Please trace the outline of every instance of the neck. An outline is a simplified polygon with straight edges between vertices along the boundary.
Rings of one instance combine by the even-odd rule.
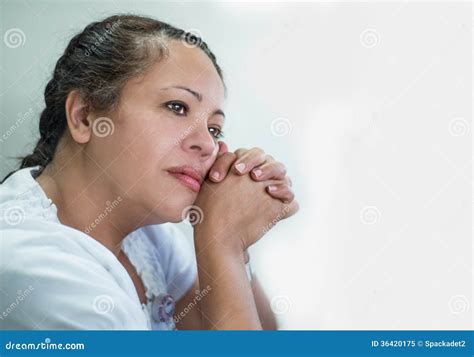
[[[110,184],[110,179],[106,173],[101,170],[94,169],[88,166],[87,162],[75,159],[58,169],[53,162],[49,164],[37,179],[37,181],[50,199],[54,202],[58,210],[58,218],[61,223],[86,233],[101,243],[110,250],[118,257],[121,249],[121,242],[128,234],[137,228],[133,223],[134,219],[130,214],[130,203],[125,195],[115,192]]]

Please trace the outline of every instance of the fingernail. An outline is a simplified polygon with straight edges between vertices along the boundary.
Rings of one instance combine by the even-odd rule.
[[[257,178],[261,176],[262,172],[262,170],[258,169],[254,170],[253,171],[253,172],[255,176],[256,178],[257,176]]]
[[[211,173],[211,177],[215,180],[219,180],[220,175],[219,174],[216,170],[215,172]]]
[[[245,164],[244,163],[240,163],[236,165],[235,168],[239,173],[243,173],[245,168]]]
[[[277,190],[277,187],[275,186],[268,186],[267,189],[268,187],[268,191],[272,192]]]

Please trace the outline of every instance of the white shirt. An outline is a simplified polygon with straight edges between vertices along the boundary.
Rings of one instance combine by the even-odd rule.
[[[147,303],[141,304],[134,285],[128,273],[112,252],[99,242],[83,232],[62,224],[57,217],[57,208],[30,173],[39,167],[20,169],[10,176],[0,187],[0,329],[135,329],[139,330],[176,328],[172,317],[174,302],[180,299],[191,287],[197,276],[196,261],[192,245],[175,225],[170,223],[145,226],[129,234],[123,241],[122,249],[136,269],[145,287]]]

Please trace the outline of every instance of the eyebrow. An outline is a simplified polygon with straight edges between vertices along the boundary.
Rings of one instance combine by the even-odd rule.
[[[202,101],[203,97],[201,94],[187,87],[183,86],[171,86],[167,87],[161,88],[161,90],[175,89],[179,89],[184,90],[190,93],[191,94],[200,102]],[[213,115],[217,114],[222,115],[225,119],[225,114],[221,109],[217,109],[211,114]]]

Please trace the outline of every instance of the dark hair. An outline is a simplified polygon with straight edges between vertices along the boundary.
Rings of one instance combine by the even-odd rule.
[[[214,55],[198,35],[183,30],[166,23],[147,17],[126,14],[111,16],[101,21],[90,23],[82,32],[75,35],[70,41],[64,53],[57,61],[52,78],[46,85],[44,96],[46,106],[41,114],[39,124],[40,137],[33,152],[21,159],[20,169],[39,165],[40,169],[34,173],[37,177],[52,160],[57,146],[67,125],[65,106],[66,99],[70,91],[78,89],[90,106],[99,111],[113,108],[118,102],[121,90],[127,80],[146,71],[149,66],[167,54],[167,40],[182,40],[184,45],[198,47],[210,58],[220,77],[223,81],[223,75]],[[12,174],[15,170],[6,176],[2,182]]]

